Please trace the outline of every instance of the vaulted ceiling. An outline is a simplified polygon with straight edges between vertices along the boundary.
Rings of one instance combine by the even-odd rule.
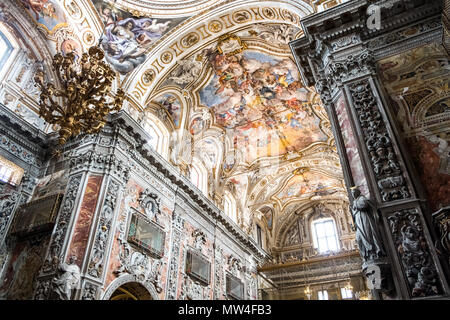
[[[208,171],[208,196],[222,207],[225,190],[235,196],[239,215],[238,223],[249,231],[253,222],[258,221],[269,230],[270,237],[275,237],[281,221],[294,212],[299,203],[332,199],[346,200],[342,174],[327,114],[314,88],[304,86],[291,56],[288,43],[302,35],[300,18],[314,12],[315,8],[307,1],[285,0],[262,1],[250,0],[141,1],[137,0],[100,1],[64,0],[8,0],[13,5],[0,9],[11,12],[19,24],[33,24],[45,46],[34,60],[48,60],[54,53],[74,51],[79,55],[89,47],[100,43],[106,53],[106,59],[117,72],[117,85],[128,93],[124,108],[140,123],[155,118],[167,131],[171,138],[171,152],[168,159],[172,164],[181,168],[188,167],[192,159],[186,158],[185,146],[194,145],[194,155]]]

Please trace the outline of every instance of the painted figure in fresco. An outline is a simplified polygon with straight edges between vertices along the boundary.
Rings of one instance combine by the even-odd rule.
[[[356,239],[360,253],[366,261],[379,258],[385,255],[381,240],[378,234],[375,226],[375,222],[372,216],[369,201],[366,197],[362,195],[358,187],[353,187],[351,191],[353,198],[353,202],[351,208],[352,214],[356,228]]]
[[[237,54],[221,54],[212,50],[206,50],[205,54],[215,74],[211,81],[200,93],[202,103],[213,110],[218,124],[226,128],[233,129],[239,143],[238,148],[246,148],[248,157],[263,152],[272,155],[298,150],[315,141],[325,141],[325,135],[317,129],[318,118],[304,105],[308,98],[308,92],[302,85],[298,79],[298,74],[295,70],[293,63],[290,59],[274,59],[263,54],[247,50]],[[261,137],[268,130],[275,133],[272,140],[264,144],[268,137]]]
[[[34,12],[36,20],[39,20],[41,12],[43,15],[43,11],[48,0],[22,0],[22,3],[27,7],[25,8],[30,9]]]
[[[102,46],[106,53],[106,60],[120,73],[125,74],[131,71],[145,60],[146,57],[145,52],[151,44],[158,40],[169,27],[170,21],[159,23],[156,19],[131,17],[125,13],[121,12],[116,12],[108,6],[101,6],[98,10],[101,18],[105,26],[105,30],[101,40]]]
[[[54,27],[65,20],[64,15],[62,11],[54,0],[21,0],[21,2],[25,8],[35,20],[39,24],[43,25],[49,30],[53,30]]]
[[[58,296],[62,300],[70,300],[71,298],[72,290],[78,288],[80,281],[80,271],[79,266],[75,264],[76,260],[77,260],[75,256],[71,256],[68,264],[63,262],[59,266],[60,275],[54,278],[52,282],[54,291]]]
[[[181,114],[181,108],[180,104],[178,100],[175,96],[171,95],[164,95],[158,102],[160,103],[165,110],[167,110],[171,117],[176,127],[179,125],[179,122]]]

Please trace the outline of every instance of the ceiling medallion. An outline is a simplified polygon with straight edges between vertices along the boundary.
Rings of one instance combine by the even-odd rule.
[[[80,59],[76,59],[75,53],[69,53],[64,56],[58,52],[53,58],[53,66],[58,78],[61,89],[57,89],[57,84],[52,81],[44,82],[44,76],[43,69],[36,73],[35,80],[36,84],[41,90],[39,105],[39,115],[50,124],[59,125],[59,134],[58,147],[64,145],[68,139],[82,133],[92,134],[97,132],[105,125],[107,115],[113,111],[117,111],[121,109],[125,94],[122,89],[118,89],[114,98],[107,96],[111,91],[111,87],[116,75],[109,65],[102,61],[104,53],[98,46],[89,47],[88,53],[83,53]],[[55,155],[59,154],[61,150],[56,150]]]

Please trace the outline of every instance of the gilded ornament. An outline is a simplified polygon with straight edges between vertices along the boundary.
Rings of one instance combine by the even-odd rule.
[[[57,75],[60,88],[52,81],[44,82],[43,70],[36,72],[35,81],[41,90],[39,105],[39,116],[49,123],[58,125],[59,137],[58,145],[60,147],[66,143],[68,139],[81,133],[92,134],[97,132],[105,125],[107,115],[111,112],[120,111],[125,95],[122,89],[118,89],[114,98],[108,98],[115,77],[115,73],[108,64],[102,61],[104,53],[99,47],[93,46],[77,61],[73,53],[69,53],[64,57],[60,52],[53,57],[53,66]]]

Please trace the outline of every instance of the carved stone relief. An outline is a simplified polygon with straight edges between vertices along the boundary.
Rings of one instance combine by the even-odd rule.
[[[177,211],[174,211],[172,218],[172,240],[171,245],[172,249],[171,256],[169,264],[168,277],[168,283],[166,295],[166,299],[171,300],[177,299],[178,278],[179,272],[180,251],[180,247],[182,235],[182,231],[184,224],[184,220]]]
[[[119,248],[119,258],[120,264],[119,268],[114,271],[115,274],[119,276],[125,273],[135,275],[136,279],[143,283],[147,282],[153,284],[157,292],[160,293],[162,289],[160,281],[163,263],[161,260],[150,257],[144,253],[133,250],[127,242],[119,238],[120,247]]]
[[[145,189],[140,195],[138,201],[141,207],[143,208],[146,215],[149,220],[153,221],[158,222],[158,215],[160,215],[161,214],[160,209],[160,205],[161,201],[160,200],[156,194],[151,192],[149,189]]]
[[[84,300],[96,300],[98,295],[98,285],[93,284],[89,282],[86,282],[84,286],[82,295],[81,299]]]
[[[240,274],[243,269],[242,266],[242,262],[237,258],[232,255],[230,255],[227,262],[228,266],[228,269],[231,274],[239,278],[240,278]]]
[[[0,184],[0,190],[2,195],[0,199],[0,245],[1,245],[6,234],[6,230],[10,222],[10,219],[15,207],[17,206],[20,197],[20,193],[13,190],[8,191],[6,185]],[[0,269],[1,271],[1,264]]]

